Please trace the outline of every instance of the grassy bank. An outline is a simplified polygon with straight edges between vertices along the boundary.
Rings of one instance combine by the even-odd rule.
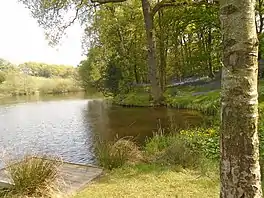
[[[213,115],[218,114],[220,107],[220,91],[219,87],[210,86],[206,85],[192,86],[186,86],[182,85],[180,86],[168,87],[164,94],[165,99],[164,104],[169,107],[181,109],[186,109],[197,110],[202,112],[206,114]],[[119,105],[131,107],[137,106],[144,107],[148,107],[152,106],[152,102],[150,100],[149,94],[149,90],[148,86],[143,88],[136,88],[132,91],[124,95],[117,95],[113,100],[114,103]],[[264,107],[264,80],[259,80],[259,98],[260,108]]]
[[[22,74],[15,72],[11,72],[7,74],[5,81],[0,84],[0,97],[10,96],[15,95],[27,95],[39,93],[42,94],[54,94],[72,92],[77,92],[82,90],[77,81],[71,78],[58,78],[60,77],[52,78],[47,78],[30,76]]]
[[[74,198],[86,198],[90,197],[92,198],[107,197],[111,198],[120,197],[131,197],[129,198],[144,197],[148,198],[157,197],[174,197],[195,198],[199,197],[210,198],[219,197],[219,183],[217,177],[212,178],[200,175],[196,171],[173,169],[170,167],[147,164],[138,165],[125,167],[108,172],[105,176],[92,184],[87,188],[76,195]]]
[[[123,139],[107,144],[101,143],[96,147],[98,163],[106,169],[105,175],[98,180],[94,182],[85,189],[77,194],[74,198],[95,197],[188,197],[219,197],[219,184],[217,162],[219,158],[218,135],[217,129],[201,129],[183,130],[178,134],[168,134],[158,133],[152,138],[147,140],[143,147],[138,147],[133,141]]]

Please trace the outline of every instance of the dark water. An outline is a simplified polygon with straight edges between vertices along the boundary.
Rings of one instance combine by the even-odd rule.
[[[161,108],[156,109],[152,108],[124,108],[112,105],[108,102],[102,99],[87,97],[81,94],[77,95],[73,95],[41,97],[29,97],[11,98],[7,100],[2,100],[0,106],[0,154],[5,156],[0,158],[0,160],[11,156],[16,157],[22,156],[26,154],[45,154],[58,155],[67,161],[79,163],[94,163],[93,144],[94,136],[98,135],[105,140],[111,140],[115,138],[118,133],[118,137],[127,136],[133,136],[139,143],[143,143],[146,137],[152,135],[157,129],[160,124],[165,128],[171,127],[176,128],[183,128],[193,125],[198,125],[202,120],[202,116],[196,112],[180,110]],[[3,159],[0,163],[1,168],[3,165]]]

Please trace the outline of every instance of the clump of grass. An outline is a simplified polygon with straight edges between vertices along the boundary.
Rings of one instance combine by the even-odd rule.
[[[96,154],[99,165],[107,169],[111,170],[115,168],[118,168],[122,166],[127,163],[133,163],[141,159],[141,153],[138,146],[130,139],[121,138],[114,142],[98,142],[96,146]]]
[[[11,180],[14,185],[7,194],[9,196],[16,197],[14,196],[21,197],[49,197],[50,193],[55,189],[54,186],[55,182],[58,177],[58,171],[61,164],[61,161],[54,159],[49,158],[47,161],[47,157],[39,158],[31,156],[27,156],[22,160],[18,162],[13,162],[8,164],[7,168],[7,172]]]
[[[188,142],[183,139],[179,138],[178,138],[168,147],[166,148],[162,154],[158,157],[157,162],[160,162],[164,164],[173,165],[179,165],[183,167],[184,169],[187,168],[197,168],[201,166],[203,159],[202,153],[198,150],[193,150]]]

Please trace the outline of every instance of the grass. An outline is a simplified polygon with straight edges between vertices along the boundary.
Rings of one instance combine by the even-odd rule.
[[[206,153],[210,154],[212,145],[204,144],[204,140],[214,137],[217,133],[215,129],[201,130],[188,130],[182,131],[178,134],[170,134],[158,133],[152,138],[147,140],[145,145],[139,148],[129,139],[121,139],[109,144],[101,144],[97,149],[99,152],[99,164],[103,166],[106,170],[106,174],[102,177],[77,194],[74,198],[99,197],[188,197],[219,197],[219,186],[217,166],[214,160],[210,158],[206,159]],[[218,146],[218,140],[213,142],[213,150]],[[134,160],[137,158],[143,160]],[[128,163],[132,160],[134,163]],[[163,132],[160,128],[158,131]]]
[[[7,166],[7,174],[11,180],[14,185],[13,187],[2,192],[2,197],[48,197],[55,192],[55,182],[58,177],[58,169],[61,164],[59,160],[46,160],[46,157],[42,158],[37,158],[33,156],[27,156],[20,161],[14,162],[9,162]]]
[[[197,110],[205,114],[210,115],[215,115],[219,113],[220,107],[220,91],[217,87],[215,88],[211,86],[194,86],[180,85],[182,86],[167,87],[167,88],[164,94],[165,100],[165,105],[173,108],[184,109]],[[149,88],[145,87],[143,88],[137,88],[125,95],[120,95],[116,96],[113,100],[115,104],[120,104],[118,105],[133,107],[133,106],[146,107],[152,106],[152,102],[150,101],[149,92]],[[264,80],[259,80],[259,105],[260,109],[264,109]]]
[[[135,166],[130,166],[114,170],[106,174],[106,176],[95,182],[75,196],[73,198],[104,198],[102,197],[114,198],[119,197],[134,198],[145,197],[143,198],[162,197],[195,198],[201,197],[210,198],[219,197],[219,182],[216,176],[209,177],[203,176],[194,171],[186,170],[179,170],[157,165],[149,164],[140,164]]]
[[[148,92],[146,92],[138,90],[139,91],[134,91],[129,93],[125,95],[118,95],[114,97],[113,102],[114,103],[122,106],[133,107],[133,106],[138,107],[148,107],[152,106],[151,102],[149,100],[149,96]]]

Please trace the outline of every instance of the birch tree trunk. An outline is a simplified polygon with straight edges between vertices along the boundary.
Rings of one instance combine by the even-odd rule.
[[[221,189],[220,198],[262,198],[259,159],[259,144],[257,128],[258,118],[258,103],[257,80],[257,73],[258,67],[257,63],[258,53],[258,42],[255,24],[255,0],[220,0],[220,15],[223,37],[223,49],[222,90],[221,102],[222,104],[221,115],[222,119],[221,130]]]

